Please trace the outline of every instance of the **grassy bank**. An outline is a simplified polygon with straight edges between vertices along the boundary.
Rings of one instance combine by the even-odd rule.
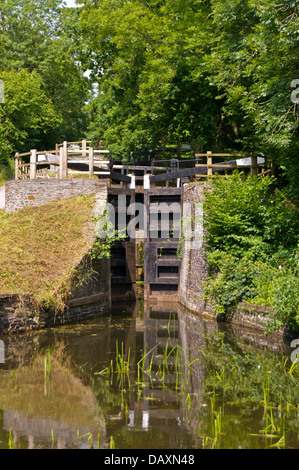
[[[5,293],[31,294],[36,302],[59,306],[63,298],[63,292],[69,283],[72,272],[84,254],[90,247],[90,240],[85,236],[88,224],[92,221],[92,210],[94,202],[93,196],[81,196],[81,197],[63,200],[34,208],[27,208],[11,214],[0,211],[0,232],[1,242],[0,265],[0,294]]]

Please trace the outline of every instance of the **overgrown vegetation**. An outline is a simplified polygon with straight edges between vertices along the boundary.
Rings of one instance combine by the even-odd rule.
[[[224,333],[202,334],[202,350],[195,347],[185,349],[178,343],[170,347],[175,319],[170,316],[168,324],[168,340],[164,346],[158,344],[148,351],[141,350],[134,356],[130,350],[126,351],[123,343],[115,345],[115,355],[103,370],[94,373],[97,378],[93,385],[97,390],[100,401],[104,404],[108,414],[117,409],[126,423],[128,419],[128,401],[135,392],[137,401],[147,399],[151,405],[161,406],[154,391],[161,389],[172,395],[183,410],[186,422],[201,441],[201,446],[205,448],[237,448],[240,444],[243,448],[262,447],[282,447],[289,446],[292,439],[290,428],[297,429],[296,418],[298,411],[298,391],[294,385],[298,379],[298,362],[291,363],[288,357],[274,355],[271,351],[254,352],[245,344],[228,341]]]
[[[206,214],[208,235],[207,243],[209,250],[207,257],[211,275],[205,292],[213,301],[217,313],[230,315],[239,301],[245,301],[271,307],[273,314],[269,314],[272,320],[267,329],[276,329],[282,326],[290,326],[295,329],[299,329],[299,280],[298,276],[299,260],[298,244],[299,240],[298,209],[288,200],[283,192],[275,188],[275,179],[271,177],[260,177],[246,178],[236,172],[232,177],[215,179],[212,184],[212,191],[207,192],[204,210]]]
[[[64,296],[69,287],[74,270],[82,257],[91,248],[90,243],[84,236],[87,225],[92,221],[92,210],[94,202],[93,196],[83,196],[63,200],[33,208],[27,208],[10,214],[0,211],[0,232],[1,242],[0,265],[0,293],[7,293],[30,294],[37,304],[57,308],[63,306]]]
[[[298,199],[298,85],[298,0],[228,0],[224,2],[220,0],[169,0],[145,2],[141,0],[79,0],[77,8],[68,8],[59,0],[11,0],[0,4],[0,79],[5,82],[5,103],[0,105],[0,157],[5,165],[15,151],[27,151],[31,148],[49,149],[57,142],[78,140],[85,136],[94,140],[96,145],[100,138],[118,159],[129,160],[131,153],[146,152],[159,149],[165,155],[165,149],[170,148],[179,154],[183,145],[187,144],[192,151],[247,151],[262,152],[274,160],[281,184],[288,186],[288,196]]]

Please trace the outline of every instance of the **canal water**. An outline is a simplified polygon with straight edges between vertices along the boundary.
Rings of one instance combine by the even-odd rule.
[[[217,448],[222,449],[299,448],[299,409],[298,366],[289,359],[292,351],[288,342],[212,321],[191,313],[177,304],[146,305],[138,304],[114,305],[109,315],[80,324],[57,327],[41,331],[7,335],[3,338],[5,349],[5,363],[0,365],[0,448],[42,449],[73,448],[130,449],[174,449]]]

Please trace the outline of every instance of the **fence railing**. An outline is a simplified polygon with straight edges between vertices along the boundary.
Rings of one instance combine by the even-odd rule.
[[[130,172],[132,176],[137,170],[136,180],[145,179],[145,174],[150,184],[165,182],[167,186],[169,181],[177,179],[177,185],[181,184],[184,178],[192,177],[196,180],[202,178],[215,176],[215,174],[224,173],[223,177],[236,168],[241,171],[247,168],[251,175],[262,175],[273,174],[273,165],[261,154],[245,154],[213,153],[209,151],[205,153],[196,153],[194,159],[180,159],[159,160],[153,159],[149,165],[127,164],[112,164],[109,150],[95,149],[88,144],[92,142],[84,139],[79,142],[64,142],[55,146],[55,150],[45,151],[38,151],[34,149],[29,152],[15,154],[15,179],[58,178],[65,178],[77,174],[87,174],[91,178],[96,175],[100,175],[121,181],[126,182]],[[219,162],[219,158],[229,158],[231,159]],[[116,173],[111,169],[121,171]],[[200,162],[206,160],[206,163]]]
[[[94,172],[94,166],[100,164],[102,168],[108,168],[109,161],[107,157],[110,151],[101,149],[99,150],[87,145],[92,142],[84,139],[82,141],[74,142],[69,142],[65,141],[61,144],[56,144],[55,150],[41,151],[33,149],[28,152],[15,154],[15,179],[32,179],[49,177],[63,178],[67,178],[69,173],[73,174],[80,173],[86,173],[86,171],[72,169],[71,166],[80,163],[88,166],[89,178],[98,172]]]
[[[205,177],[213,176],[213,173],[219,173],[219,171],[224,172],[225,177],[229,170],[234,170],[236,169],[241,170],[246,168],[250,169],[250,173],[252,176],[257,175],[264,175],[273,173],[273,164],[271,160],[267,161],[264,155],[259,156],[256,154],[245,154],[213,153],[209,151],[204,154],[196,154],[195,156],[198,158],[202,157],[206,157],[207,161],[207,164],[198,163],[194,166],[202,168],[206,168],[206,174],[198,175],[199,176],[207,176]],[[213,163],[213,157],[234,157],[234,160],[215,163]]]

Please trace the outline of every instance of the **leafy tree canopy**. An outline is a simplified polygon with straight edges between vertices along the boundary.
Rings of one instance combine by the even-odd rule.
[[[298,157],[298,105],[291,101],[291,82],[298,77],[298,40],[299,22],[297,1],[259,0],[229,0],[225,2],[218,0],[168,0],[147,2],[140,0],[101,0],[80,0],[81,9],[79,25],[84,45],[82,53],[85,58],[85,66],[91,70],[93,79],[98,83],[98,94],[90,104],[91,122],[90,130],[95,139],[104,138],[113,149],[124,155],[133,150],[182,141],[193,144],[196,150],[238,150],[262,152],[275,159],[280,174],[291,181],[292,195],[296,194],[295,185],[299,172]]]
[[[5,162],[14,151],[28,151],[31,147],[42,149],[52,148],[56,141],[80,139],[84,135],[87,123],[87,116],[84,108],[87,97],[88,84],[78,59],[70,25],[76,25],[77,11],[68,9],[58,0],[9,0],[0,4],[0,77],[5,86],[5,103],[0,105],[0,158]]]

